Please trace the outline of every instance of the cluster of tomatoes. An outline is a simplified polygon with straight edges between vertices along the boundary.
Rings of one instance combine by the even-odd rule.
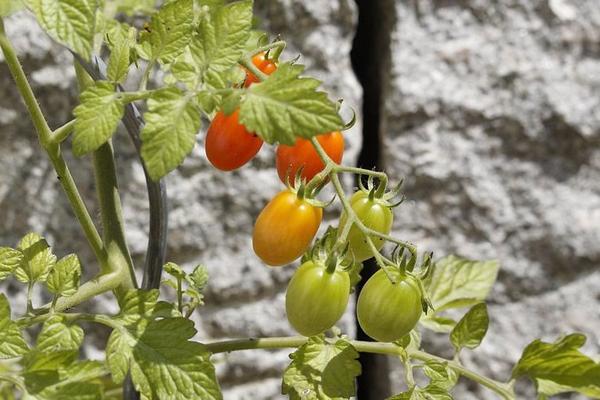
[[[276,167],[281,181],[287,184],[287,188],[276,195],[260,213],[255,224],[252,239],[254,251],[268,266],[280,266],[288,264],[304,255],[303,262],[290,281],[286,295],[286,311],[289,322],[301,335],[312,336],[331,328],[342,316],[347,306],[352,289],[349,272],[352,266],[374,256],[372,248],[362,230],[355,225],[346,227],[351,221],[346,213],[342,214],[337,232],[347,231],[344,250],[340,251],[329,236],[338,234],[331,231],[310,250],[311,244],[321,223],[324,204],[314,198],[316,190],[307,190],[307,183],[326,167],[311,142],[298,137],[293,146],[279,145],[276,151]],[[386,272],[380,270],[367,281],[360,294],[357,305],[357,317],[362,328],[370,336],[379,341],[393,341],[399,339],[413,329],[422,314],[422,293],[415,278],[398,268]],[[205,149],[208,160],[218,169],[228,171],[241,167],[257,154],[264,142],[238,122],[239,109],[226,116],[223,111],[218,111],[208,130],[205,142]],[[393,216],[389,193],[381,193],[373,187],[356,191],[349,202],[356,216],[366,228],[386,234],[391,231]],[[333,162],[340,164],[344,149],[344,136],[338,131],[317,136],[317,141]],[[259,53],[251,60],[257,68],[268,75],[277,70],[276,62],[263,53]],[[385,239],[372,235],[370,239],[377,251],[383,247]],[[248,87],[260,80],[247,70],[244,86]],[[295,182],[289,183],[289,176],[296,176]]]

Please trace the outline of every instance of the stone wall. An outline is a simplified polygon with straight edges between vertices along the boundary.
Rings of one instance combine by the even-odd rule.
[[[598,354],[600,346],[600,274],[597,267],[600,256],[600,107],[600,12],[595,0],[389,0],[397,21],[392,34],[390,77],[384,103],[384,162],[392,178],[405,177],[407,202],[398,209],[394,233],[438,254],[456,253],[475,258],[499,258],[503,268],[491,298],[491,327],[481,349],[466,355],[465,361],[479,370],[503,379],[525,344],[537,336],[553,340],[560,332],[583,331],[590,338],[585,350]],[[168,259],[190,268],[201,262],[208,266],[211,277],[205,306],[195,315],[201,339],[293,333],[285,318],[283,298],[293,267],[274,269],[266,267],[252,254],[250,240],[253,221],[264,204],[281,188],[273,168],[273,149],[266,146],[249,166],[229,174],[212,169],[204,157],[201,134],[193,155],[167,179],[170,213]],[[13,245],[31,229],[44,234],[60,256],[76,251],[90,275],[95,269],[93,258],[46,158],[36,142],[36,138],[4,63],[0,67],[0,244]],[[360,110],[362,92],[350,65],[349,56],[358,15],[353,0],[255,0],[260,23],[268,31],[281,34],[288,41],[287,58],[300,54],[310,73],[322,79],[334,97],[344,97],[349,105]],[[18,14],[7,20],[8,29],[52,126],[68,121],[77,96],[70,55],[46,37],[28,14]],[[288,361],[287,352],[256,351],[232,354],[219,360],[218,368],[226,399],[279,399],[281,371]],[[120,130],[115,139],[128,239],[137,265],[142,265],[147,236],[147,202],[142,171],[126,135]],[[89,158],[71,158],[67,144],[65,154],[93,215],[97,214]],[[353,163],[361,145],[361,123],[347,133],[347,162]],[[489,393],[462,384],[457,392],[457,399],[484,399]],[[430,334],[426,344],[443,355],[448,346],[445,339]],[[100,332],[86,349],[90,356],[96,357],[106,338]],[[115,310],[116,304],[101,299],[93,309]],[[23,295],[2,284],[14,301],[24,305]],[[353,335],[352,306],[342,325]],[[393,386],[401,381],[399,369],[389,375]]]

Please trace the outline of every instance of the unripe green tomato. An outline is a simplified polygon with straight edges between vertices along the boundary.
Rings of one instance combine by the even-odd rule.
[[[390,281],[383,270],[379,270],[367,281],[360,293],[357,305],[357,315],[359,323],[364,332],[372,338],[381,342],[391,342],[401,338],[412,330],[420,319],[422,312],[422,293],[415,278],[409,276],[398,278],[395,284]]]
[[[385,234],[389,234],[393,221],[393,213],[390,207],[382,199],[369,199],[369,193],[359,190],[352,197],[350,201],[352,208],[358,217],[366,227]],[[349,247],[353,254],[356,261],[361,262],[369,258],[373,257],[373,253],[367,241],[366,237],[355,224],[350,229],[347,239],[349,243]],[[375,247],[379,250],[383,247],[385,240],[381,238],[371,235]],[[340,219],[340,226],[339,231],[341,232],[347,222],[347,216],[344,212]]]
[[[348,274],[344,271],[337,270],[333,272],[328,272],[326,267],[312,261],[307,261],[300,266],[293,276],[288,286],[286,294],[286,311],[288,320],[297,332],[305,336],[317,335],[330,328],[341,318],[347,306],[350,290],[350,280]]]

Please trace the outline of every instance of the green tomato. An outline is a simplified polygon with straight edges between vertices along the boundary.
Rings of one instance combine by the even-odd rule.
[[[354,193],[350,201],[351,206],[359,219],[366,227],[385,234],[389,234],[393,221],[393,212],[385,200],[375,198],[369,200],[369,193],[361,190]],[[366,237],[357,226],[351,226],[347,239],[351,250],[356,261],[361,262],[369,258],[373,257],[373,253],[367,241]],[[370,235],[376,248],[380,250],[383,246],[386,240]],[[341,232],[347,222],[347,216],[344,212],[340,219],[340,226],[339,231]]]
[[[296,331],[305,336],[317,335],[330,328],[341,318],[347,306],[350,290],[350,280],[348,274],[344,271],[337,270],[333,272],[328,272],[324,265],[311,261],[307,261],[300,266],[293,276],[288,286],[286,294],[286,308],[287,318]]]
[[[386,342],[391,342],[401,338],[412,330],[420,319],[422,312],[422,293],[415,279],[411,276],[397,277],[397,282],[393,285],[383,270],[379,270],[367,281],[360,293],[357,305],[357,315],[359,323],[364,332],[377,341]]]

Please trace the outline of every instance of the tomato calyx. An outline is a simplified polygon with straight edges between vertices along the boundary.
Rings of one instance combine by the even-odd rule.
[[[386,191],[386,182],[380,182],[376,185],[374,181],[374,177],[369,175],[366,187],[361,179],[358,180],[359,190],[368,194],[369,200],[374,201],[384,206],[391,208],[395,208],[404,202],[405,196],[400,194],[403,184],[403,180],[402,180],[390,190]]]
[[[354,262],[351,258],[347,256],[349,252],[348,244],[340,251],[336,241],[337,237],[337,229],[330,226],[322,237],[316,241],[312,248],[302,257],[302,262],[312,261],[316,264],[322,265],[326,268],[326,272],[330,274],[340,270],[348,272]]]
[[[299,168],[296,173],[293,184],[290,182],[289,175],[286,180],[286,186],[289,191],[297,195],[298,199],[306,201],[309,204],[316,207],[323,208],[327,207],[335,200],[335,196],[328,201],[322,201],[316,198],[322,186],[317,185],[317,186],[308,184],[302,177],[302,168]]]

